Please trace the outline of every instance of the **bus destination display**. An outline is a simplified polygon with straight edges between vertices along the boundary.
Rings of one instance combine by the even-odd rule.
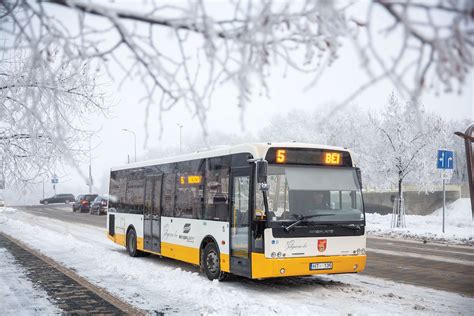
[[[270,148],[267,153],[266,159],[269,163],[282,164],[292,164],[315,165],[340,166],[351,166],[352,164],[351,158],[348,152],[321,149],[293,148]]]

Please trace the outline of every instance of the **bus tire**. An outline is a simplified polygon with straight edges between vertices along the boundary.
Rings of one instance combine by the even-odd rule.
[[[222,281],[226,278],[227,274],[221,271],[220,266],[220,257],[219,252],[215,244],[211,242],[206,245],[203,251],[202,256],[201,262],[202,264],[202,268],[209,280],[213,280],[217,279]]]
[[[127,234],[126,243],[126,247],[127,251],[131,257],[137,257],[141,256],[141,250],[140,252],[137,248],[137,236],[135,231],[136,230],[132,228],[128,230]]]

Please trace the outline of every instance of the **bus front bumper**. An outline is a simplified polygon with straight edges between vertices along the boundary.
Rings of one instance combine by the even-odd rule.
[[[307,257],[299,258],[265,258],[264,253],[252,253],[252,278],[269,278],[276,277],[299,276],[319,274],[359,273],[365,269],[366,259],[366,255],[328,256]],[[311,270],[309,266],[313,263],[332,263],[332,269],[316,270]]]

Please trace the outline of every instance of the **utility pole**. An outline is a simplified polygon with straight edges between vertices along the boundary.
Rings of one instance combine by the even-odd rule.
[[[92,163],[91,148],[91,138],[89,138],[89,178],[88,182],[89,190],[89,194],[93,193],[92,192],[92,187],[93,183],[91,167]]]
[[[134,162],[138,161],[137,160],[136,157],[137,159],[136,152],[136,136],[135,132],[132,131],[127,129],[122,129],[122,131],[128,132],[132,134],[133,134],[134,138]]]
[[[466,163],[467,163],[468,175],[469,186],[471,205],[471,210],[474,220],[474,150],[473,146],[474,142],[474,123],[469,125],[464,133],[459,132],[455,132],[455,135],[462,137],[465,141]]]
[[[178,131],[180,131],[179,134],[179,154],[183,153],[182,152],[182,131],[183,125],[182,125],[178,123],[177,124],[180,130]]]

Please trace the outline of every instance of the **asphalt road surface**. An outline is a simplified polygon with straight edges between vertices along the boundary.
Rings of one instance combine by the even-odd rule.
[[[408,240],[404,241],[387,238],[368,237],[367,242],[368,257],[366,269],[363,274],[399,282],[459,293],[474,298],[474,247],[443,244]],[[41,205],[39,206],[21,206],[17,208],[33,214],[68,222],[86,224],[106,228],[106,217],[84,213],[72,213],[72,205]]]

